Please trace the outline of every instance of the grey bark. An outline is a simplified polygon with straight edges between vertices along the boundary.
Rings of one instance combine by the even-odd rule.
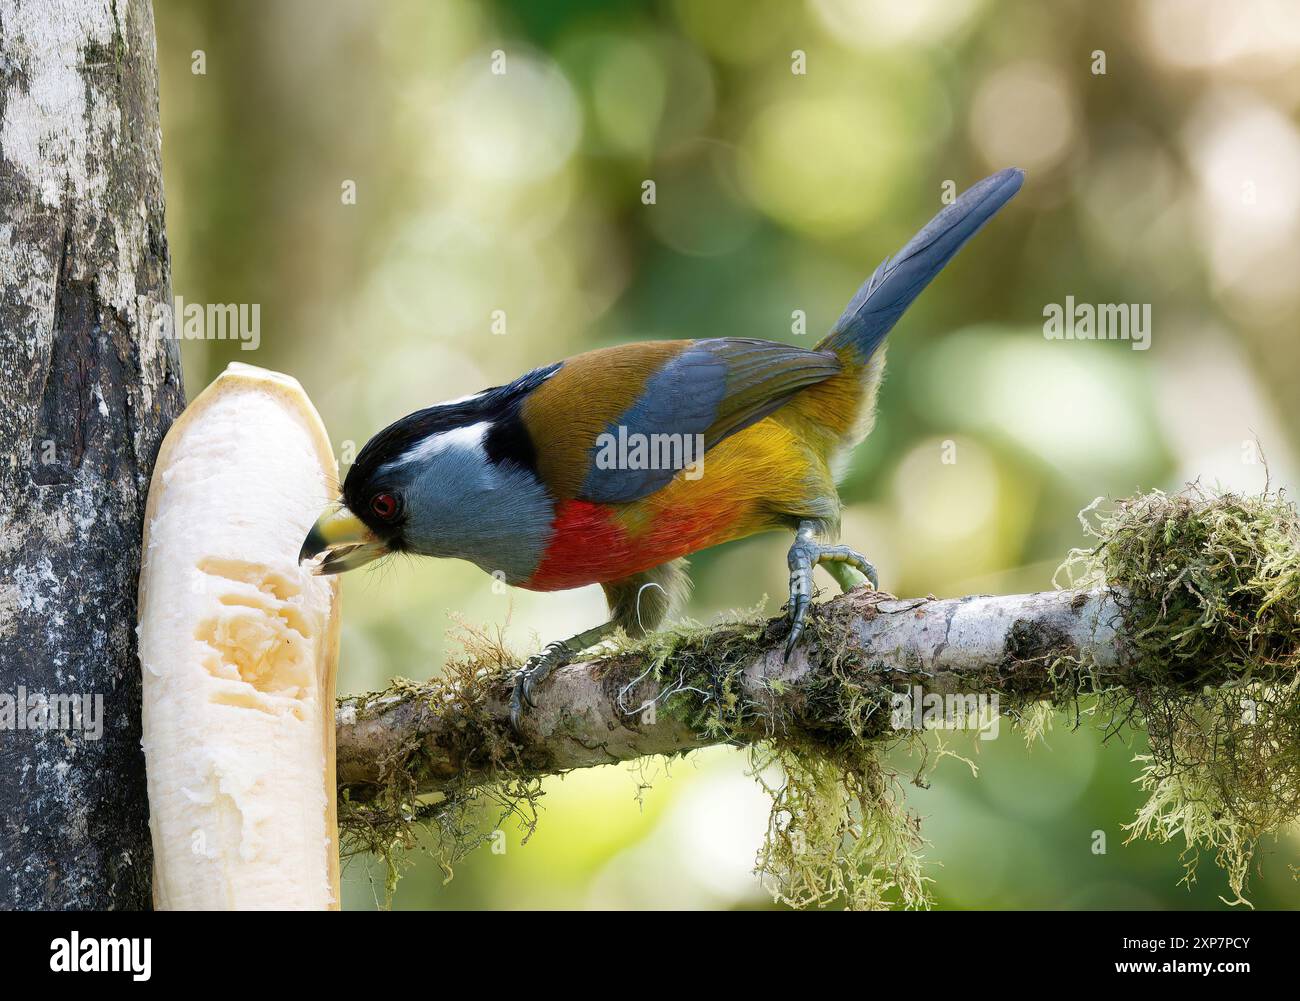
[[[653,678],[646,655],[621,654],[559,668],[540,688],[537,707],[528,716],[509,775],[542,775],[649,755],[677,753],[719,742],[670,711],[666,700],[710,696],[681,690],[680,664],[708,662],[720,649],[740,650],[741,663],[728,665],[729,674],[739,671],[741,698],[754,709],[738,736],[754,741],[770,735],[773,722],[818,738],[834,737],[825,699],[816,696],[842,680],[829,674],[829,646],[852,683],[901,691],[916,685],[933,694],[997,694],[1004,708],[1058,696],[1072,681],[1060,673],[1061,664],[1087,662],[1095,670],[1088,679],[1124,684],[1127,671],[1118,605],[1105,591],[1060,591],[1008,596],[902,600],[858,590],[813,608],[822,630],[811,628],[788,662],[783,661],[786,624],[778,619],[765,626],[720,626],[687,640]],[[341,700],[336,718],[339,790],[358,801],[399,775],[421,792],[449,791],[504,778],[501,756],[486,746],[496,734],[508,732],[509,684],[506,678],[467,712],[465,700],[439,683]],[[729,645],[727,631],[757,634]],[[881,713],[882,735],[891,722]]]
[[[102,738],[52,729],[0,729],[0,908],[140,908],[149,904],[151,863],[143,757],[140,748],[140,684],[134,626],[142,517],[152,464],[163,433],[184,404],[177,344],[156,338],[150,324],[156,304],[170,301],[170,272],[164,224],[156,55],[149,0],[0,0],[0,437],[0,699],[20,694],[103,696]]]

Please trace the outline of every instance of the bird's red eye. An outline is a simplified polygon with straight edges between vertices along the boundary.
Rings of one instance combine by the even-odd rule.
[[[375,515],[385,521],[392,519],[398,513],[398,501],[391,493],[378,493],[371,499],[371,508]]]

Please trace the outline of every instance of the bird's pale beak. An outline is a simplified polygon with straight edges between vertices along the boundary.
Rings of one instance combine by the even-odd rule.
[[[325,552],[325,557],[315,569],[316,574],[338,574],[367,564],[387,554],[389,550],[381,540],[343,504],[332,504],[318,519],[307,536],[300,550],[299,561],[311,560]]]

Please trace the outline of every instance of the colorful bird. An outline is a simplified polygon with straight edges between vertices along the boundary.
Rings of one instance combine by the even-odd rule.
[[[656,628],[689,589],[685,557],[703,549],[767,530],[791,531],[788,658],[803,632],[815,565],[823,564],[844,590],[878,577],[872,564],[855,550],[837,544],[841,506],[835,480],[851,449],[870,432],[884,363],[883,339],[914,299],[975,232],[1021,188],[1024,172],[1010,167],[979,182],[936,215],[897,255],[881,264],[853,298],[829,335],[811,350],[777,342],[737,337],[631,343],[592,351],[533,370],[510,383],[409,414],[372,437],[348,471],[340,502],[321,516],[302,545],[300,560],[325,555],[316,572],[328,574],[354,569],[392,551],[467,560],[514,586],[546,592],[600,583],[610,604],[610,620],[531,657],[516,679],[511,714],[517,728],[539,685],[555,667],[621,628],[634,637]]]

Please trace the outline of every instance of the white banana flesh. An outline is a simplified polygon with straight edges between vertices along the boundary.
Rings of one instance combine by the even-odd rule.
[[[147,506],[139,614],[139,647],[143,673],[143,730],[153,847],[155,906],[161,909],[337,909],[339,900],[334,761],[334,687],[339,616],[337,578],[315,576],[296,561],[300,545],[324,504],[337,496],[337,468],[321,418],[295,379],[234,363],[195,400],[171,429],[158,456]]]

